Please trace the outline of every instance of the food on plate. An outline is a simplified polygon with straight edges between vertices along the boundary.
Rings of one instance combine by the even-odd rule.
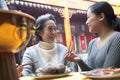
[[[44,74],[52,74],[56,73],[56,67],[50,64],[46,65],[44,67],[40,68],[40,72]]]
[[[107,76],[118,74],[120,74],[120,68],[113,68],[115,69],[109,68],[105,68],[107,69],[101,69],[89,71],[82,72],[80,73],[88,76],[106,76],[109,75]]]
[[[57,64],[56,67],[57,74],[58,73],[64,73],[66,68],[65,65],[61,64]]]
[[[46,65],[43,67],[36,70],[36,73],[49,74],[56,74],[65,73],[65,70],[66,68],[64,64],[53,64],[55,65],[51,64],[47,64],[49,65]]]

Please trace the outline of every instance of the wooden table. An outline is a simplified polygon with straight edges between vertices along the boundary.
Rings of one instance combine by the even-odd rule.
[[[89,78],[83,75],[78,72],[73,72],[71,73],[70,73],[67,75],[59,77],[50,77],[52,78],[48,77],[42,77],[44,78],[36,77],[21,77],[20,80],[120,80],[120,77],[110,78],[103,78],[105,79],[101,78]]]

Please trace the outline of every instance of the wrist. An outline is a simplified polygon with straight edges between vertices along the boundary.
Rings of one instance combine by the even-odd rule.
[[[78,57],[76,57],[74,58],[75,62],[80,62],[80,58]]]

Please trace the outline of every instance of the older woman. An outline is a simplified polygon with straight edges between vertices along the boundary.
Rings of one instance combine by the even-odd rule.
[[[69,66],[73,71],[77,71],[76,65],[72,62],[68,62],[65,60],[64,59],[64,54],[66,53],[67,49],[68,48],[61,44],[58,44],[54,42],[56,33],[56,21],[53,15],[51,14],[44,14],[46,15],[42,15],[39,17],[38,18],[36,22],[36,27],[35,25],[36,33],[35,33],[38,43],[38,44],[32,46],[26,49],[26,50],[23,56],[23,63],[21,64],[30,63],[28,62],[39,61],[33,65],[30,65],[24,66],[22,73],[23,76],[27,76],[33,73],[38,69],[48,64],[54,64],[63,63],[65,65]]]

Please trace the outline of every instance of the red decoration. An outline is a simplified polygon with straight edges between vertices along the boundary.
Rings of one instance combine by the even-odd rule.
[[[92,40],[93,39],[97,37],[94,35],[91,36]]]
[[[72,34],[72,51],[75,51],[76,50],[75,45],[74,36]]]
[[[86,41],[85,36],[81,35],[83,36],[80,36],[80,46],[82,50],[82,51],[86,51],[87,47],[86,46]]]

